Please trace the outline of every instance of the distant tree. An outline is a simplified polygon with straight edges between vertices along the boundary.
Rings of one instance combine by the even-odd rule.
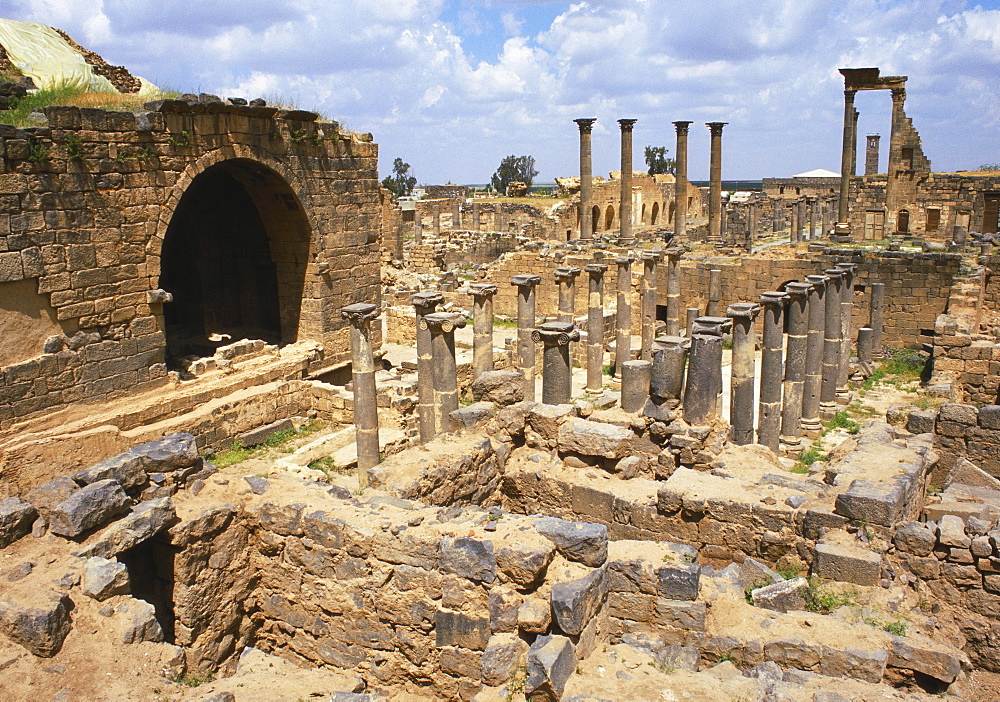
[[[507,187],[510,183],[517,182],[524,183],[526,187],[530,188],[534,178],[538,173],[535,169],[535,159],[531,156],[517,156],[511,155],[504,158],[491,179],[491,187],[500,194],[503,195],[507,193]]]
[[[657,147],[651,146],[646,146],[644,151],[645,161],[648,167],[648,175],[665,174],[674,174],[676,163],[674,159],[669,159],[665,156],[668,152],[667,148],[662,146]]]
[[[979,166],[977,170],[982,171],[1000,171],[1000,163],[986,163]]]
[[[409,174],[410,164],[406,163],[400,158],[395,158],[393,164],[393,175],[387,176],[381,182],[382,186],[391,191],[396,198],[410,194],[416,185],[417,181],[416,177]]]

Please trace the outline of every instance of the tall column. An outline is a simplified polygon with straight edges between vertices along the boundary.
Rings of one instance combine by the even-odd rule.
[[[681,276],[680,259],[684,252],[682,247],[677,246],[668,248],[665,252],[667,273],[667,336],[680,336],[681,326]]]
[[[718,400],[722,385],[722,331],[728,320],[724,317],[702,316],[695,319],[692,329],[690,359],[683,403],[683,417],[686,422],[693,425],[702,425],[714,420],[718,413]]]
[[[658,285],[656,267],[661,258],[661,253],[654,251],[643,251],[640,255],[643,262],[643,273],[641,283],[641,309],[642,313],[641,328],[641,349],[640,359],[645,360],[651,360],[652,344],[655,333],[656,309],[656,298]]]
[[[839,397],[844,398],[849,394],[849,370],[852,347],[853,331],[852,319],[853,313],[853,280],[856,264],[850,263],[837,263],[836,267],[844,272],[841,288],[841,324],[842,328],[841,337],[841,353],[839,360],[837,382],[837,393]]]
[[[670,400],[678,401],[682,398],[684,375],[688,351],[690,347],[690,339],[677,336],[664,336],[656,337],[654,344],[653,362],[650,392],[657,404]]]
[[[534,401],[535,395],[535,349],[532,333],[534,329],[536,318],[535,308],[536,304],[535,286],[539,284],[541,280],[538,275],[516,275],[511,278],[511,284],[518,288],[518,345],[520,369],[523,376],[524,399],[528,401]]]
[[[652,362],[644,360],[634,360],[623,363],[621,397],[620,402],[621,408],[624,412],[633,413],[641,411],[649,398],[650,394]]]
[[[553,405],[569,403],[572,392],[569,344],[580,339],[580,333],[571,322],[554,321],[541,324],[532,334],[533,341],[544,343],[542,381],[542,403]]]
[[[800,201],[797,199],[792,203],[791,212],[790,243],[797,243],[800,239],[800,229],[801,227],[799,218],[800,210]]]
[[[419,212],[417,212],[415,217],[414,228],[414,243],[418,245],[422,244],[422,232],[423,234],[422,218]]]
[[[876,134],[868,134],[866,141],[866,147],[865,176],[873,176],[878,174],[879,170],[879,147],[880,135]]]
[[[565,322],[573,322],[575,313],[575,280],[581,273],[581,269],[576,267],[559,267],[554,270],[554,276],[558,287],[559,293],[558,321]]]
[[[722,311],[721,301],[722,297],[722,282],[721,277],[722,271],[718,269],[711,269],[709,272],[708,303],[705,315],[711,317],[717,317],[721,315]]]
[[[763,309],[763,330],[758,428],[758,442],[775,452],[779,450],[781,393],[783,331],[783,317],[784,305],[789,296],[781,292],[763,292],[760,298]]]
[[[822,219],[820,238],[826,238],[829,233],[831,225],[831,217],[832,203],[827,199],[823,199],[821,207],[821,221]]]
[[[884,299],[885,287],[884,283],[872,283],[871,288],[870,308],[869,317],[869,326],[872,330],[872,346],[875,353],[880,354],[882,349],[882,340],[884,329]]]
[[[432,207],[432,234],[435,238],[440,236],[440,228],[441,208],[440,203],[434,203]]]
[[[688,136],[690,121],[674,121],[676,133],[675,166],[675,215],[674,230],[678,241],[683,241],[686,236],[688,193],[687,167],[688,155]]]
[[[809,296],[813,286],[809,283],[796,282],[785,285],[785,292],[789,296],[788,311],[788,329],[783,389],[780,438],[782,443],[791,451],[798,451],[801,445],[801,426],[808,347],[809,319]]]
[[[617,270],[617,298],[616,321],[615,370],[615,374],[620,380],[622,369],[622,363],[631,360],[631,307],[630,296],[632,284],[631,266],[635,259],[630,256],[616,258]]]
[[[773,202],[772,229],[772,233],[778,234],[784,230],[784,204],[780,198],[775,198]]]
[[[856,108],[853,110],[852,127],[852,139],[851,160],[852,160],[850,172],[852,177],[857,175],[857,127],[859,119],[859,112]]]
[[[472,204],[472,229],[477,232],[480,231],[480,203],[474,200]]]
[[[400,210],[396,226],[393,256],[394,259],[400,261],[404,260],[404,249],[403,245],[404,229],[404,213]]]
[[[580,239],[591,239],[593,235],[593,227],[591,206],[592,165],[591,160],[591,140],[592,126],[597,118],[581,118],[573,121],[579,126],[580,142],[580,182],[579,201]]]
[[[472,283],[469,288],[474,300],[473,315],[473,327],[474,339],[473,382],[482,374],[493,370],[493,307],[492,298],[498,291],[497,285],[486,283]]]
[[[592,263],[584,266],[589,275],[589,281],[587,343],[587,391],[593,393],[601,392],[603,388],[603,357],[604,353],[603,276],[607,269],[608,265]]]
[[[368,484],[368,471],[379,463],[379,444],[377,398],[375,376],[375,366],[370,336],[370,322],[378,317],[378,306],[370,303],[357,303],[341,308],[341,315],[351,324],[352,380],[354,399],[354,421],[356,429],[356,438],[359,488],[365,488]]]
[[[620,237],[627,239],[632,238],[632,173],[633,167],[632,138],[633,126],[637,119],[618,119],[621,131],[621,180],[620,203]]]
[[[721,239],[722,204],[721,199],[722,163],[722,135],[723,127],[728,123],[720,122],[705,123],[710,128],[711,138],[709,210],[709,218],[708,241],[717,244]]]
[[[841,171],[839,208],[836,229],[836,233],[845,236],[850,234],[849,213],[850,179],[853,162],[852,152],[855,148],[854,127],[854,108],[855,90],[844,90],[845,106],[843,132]]]
[[[460,229],[462,225],[461,205],[461,201],[456,201],[452,207],[452,230]]]
[[[799,241],[807,240],[808,238],[802,230],[807,230],[808,224],[808,215],[807,211],[808,207],[808,198],[801,198],[798,203],[799,215]]]
[[[423,318],[434,311],[437,305],[443,302],[443,294],[438,291],[423,291],[410,296],[415,309],[416,323],[416,347],[418,359],[418,409],[420,442],[425,443],[433,439],[437,432],[434,408],[433,382],[432,378],[433,368],[431,334],[428,327],[422,323]]]
[[[757,201],[753,201],[749,205],[747,240],[747,248],[748,252],[752,252],[753,243],[757,236],[759,227],[758,219],[759,215],[758,211],[759,205]]]
[[[836,390],[840,359],[842,326],[841,321],[841,292],[843,272],[839,269],[827,269],[824,274],[829,278],[825,298],[824,349],[822,365],[822,376],[820,413],[822,417],[830,417],[835,414],[837,402]]]
[[[466,326],[466,318],[462,313],[430,313],[423,317],[422,324],[429,329],[432,339],[433,369],[433,389],[436,418],[436,423],[442,433],[454,432],[458,427],[457,422],[451,417],[451,413],[459,408],[457,384],[457,368],[454,339],[454,330]]]
[[[822,379],[822,364],[824,352],[825,304],[828,277],[824,275],[810,275],[805,278],[811,285],[808,306],[808,324],[805,379],[803,394],[802,417],[800,424],[802,432],[809,436],[816,436],[822,431],[820,420],[820,402]]]
[[[818,219],[818,214],[819,200],[816,198],[809,198],[809,223],[808,240],[811,241],[818,237],[816,230]]]
[[[734,303],[727,308],[726,316],[732,319],[732,348],[730,414],[731,438],[736,445],[745,445],[753,442],[755,391],[755,375],[754,371],[755,343],[752,325],[761,307],[755,303]]]

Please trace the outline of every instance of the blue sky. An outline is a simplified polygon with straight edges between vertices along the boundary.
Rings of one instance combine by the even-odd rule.
[[[0,17],[44,22],[65,30],[81,44],[166,88],[271,99],[318,111],[356,131],[371,131],[380,147],[380,170],[384,176],[397,155],[407,161],[421,183],[486,182],[504,155],[533,154],[542,180],[578,172],[576,117],[595,117],[594,173],[619,169],[617,118],[635,118],[635,167],[642,168],[643,145],[674,145],[673,120],[692,120],[689,167],[692,179],[707,178],[709,134],[703,122],[724,120],[723,174],[726,179],[785,176],[815,168],[838,170],[843,97],[838,67],[879,66],[884,74],[908,75],[907,106],[935,171],[965,169],[1000,160],[1000,0],[979,3],[954,0],[586,0],[571,3],[524,0],[9,0],[0,0]],[[890,101],[887,93],[873,92],[858,96],[859,134],[880,133],[888,141]]]

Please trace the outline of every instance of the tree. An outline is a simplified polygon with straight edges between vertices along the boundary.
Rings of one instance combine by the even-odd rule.
[[[504,158],[491,179],[491,187],[501,195],[506,194],[508,185],[514,182],[522,182],[529,188],[538,172],[534,169],[535,161],[532,156],[517,156],[511,155]]]
[[[392,192],[395,198],[407,195],[411,193],[417,182],[416,176],[409,175],[410,164],[406,163],[400,158],[395,158],[393,164],[393,175],[387,176],[381,182],[382,186]]]
[[[644,151],[645,161],[648,167],[648,175],[665,174],[675,174],[676,160],[665,158],[668,151],[666,147],[661,146],[657,147],[651,146],[646,146]]]
[[[1000,163],[986,163],[979,166],[977,170],[982,171],[1000,171]]]

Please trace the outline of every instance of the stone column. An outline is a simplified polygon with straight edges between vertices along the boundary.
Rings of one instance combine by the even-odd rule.
[[[805,384],[809,326],[809,296],[813,286],[809,283],[790,283],[785,286],[785,292],[789,296],[788,311],[788,330],[784,376],[780,435],[781,441],[791,451],[798,451],[801,446],[801,425]]]
[[[432,339],[433,371],[433,392],[437,427],[441,433],[454,432],[458,427],[457,422],[451,418],[451,413],[459,408],[457,381],[457,369],[454,339],[454,330],[466,326],[466,317],[460,313],[435,312],[424,316],[421,324],[429,329]]]
[[[432,378],[433,368],[431,341],[431,334],[428,327],[421,322],[426,315],[434,312],[437,305],[443,302],[443,294],[438,291],[425,291],[412,294],[411,301],[415,308],[416,322],[416,347],[418,359],[418,409],[420,442],[425,443],[433,439],[437,432],[434,408],[433,382]]]
[[[584,266],[589,275],[589,297],[587,337],[587,381],[586,388],[588,392],[595,393],[601,392],[603,388],[604,323],[603,312],[603,276],[607,269],[608,265],[592,263]]]
[[[821,205],[821,229],[820,238],[824,238],[828,236],[831,225],[831,216],[832,204],[830,200],[824,198]]]
[[[791,213],[790,243],[796,243],[799,241],[800,229],[800,223],[799,219],[800,207],[799,209],[800,201],[796,200],[792,202]]]
[[[615,370],[615,375],[621,379],[621,369],[624,362],[631,360],[631,305],[630,300],[631,286],[631,266],[635,259],[630,256],[616,258],[617,270],[617,298],[616,321]]]
[[[850,179],[853,162],[852,152],[855,148],[855,143],[853,127],[854,123],[854,108],[855,90],[844,90],[845,106],[843,132],[841,171],[839,208],[836,229],[837,234],[850,235],[849,212]]]
[[[748,204],[749,206],[747,242],[747,248],[748,252],[752,251],[753,242],[757,236],[759,227],[758,216],[758,202],[754,201]]]
[[[559,267],[554,270],[554,276],[558,287],[559,293],[558,321],[565,322],[573,322],[575,313],[575,278],[581,274],[581,269],[574,267]]]
[[[665,335],[656,338],[654,342],[653,364],[652,369],[650,393],[658,403],[669,400],[679,401],[682,396],[684,375],[688,351],[690,347],[690,339],[678,336],[671,336]]]
[[[591,155],[591,140],[592,126],[597,118],[581,118],[573,121],[579,126],[580,142],[580,182],[579,201],[580,239],[587,239],[592,238],[594,229],[592,220],[591,203],[592,170]]]
[[[871,292],[869,318],[869,326],[872,330],[872,343],[873,351],[880,354],[882,349],[882,340],[884,329],[884,299],[885,287],[884,283],[873,283],[871,286]]]
[[[853,331],[852,319],[853,311],[853,280],[855,264],[851,263],[837,263],[836,267],[844,272],[841,288],[841,323],[842,327],[841,338],[842,349],[839,359],[837,382],[837,393],[839,397],[844,398],[849,394],[849,370],[852,347]]]
[[[403,244],[404,232],[404,213],[400,210],[395,233],[394,249],[393,254],[393,259],[400,261],[404,261],[404,248]]]
[[[510,283],[518,288],[518,345],[520,369],[523,375],[524,400],[534,401],[535,395],[535,348],[532,336],[536,319],[535,307],[536,303],[535,287],[540,283],[540,276],[534,275],[517,275],[512,277]]]
[[[435,238],[440,236],[440,224],[441,208],[440,203],[434,203],[432,207],[432,234]]]
[[[473,327],[474,339],[473,382],[482,374],[493,370],[493,307],[492,298],[498,292],[498,288],[495,284],[483,283],[474,283],[469,285],[470,293],[474,298],[473,317]]]
[[[901,86],[891,88],[892,107],[887,172],[888,176],[886,185],[885,202],[891,217],[895,217],[897,206],[896,200],[897,194],[896,181],[895,177],[902,166],[902,134],[906,126],[906,117],[904,107],[906,94],[905,87]],[[898,226],[893,228],[898,230]]]
[[[621,180],[620,203],[620,237],[627,239],[632,237],[632,171],[633,167],[632,142],[633,125],[638,120],[632,119],[618,119],[621,131]]]
[[[472,229],[477,232],[480,231],[480,203],[474,200],[472,204]]]
[[[799,241],[807,240],[812,237],[808,231],[808,225],[809,221],[808,214],[808,198],[801,198],[798,203],[799,209]]]
[[[692,328],[690,359],[683,402],[683,419],[691,425],[703,425],[714,420],[718,413],[718,400],[722,384],[722,340],[723,329],[728,321],[725,317],[704,316],[696,319]]]
[[[452,230],[461,229],[462,224],[461,205],[461,201],[457,201],[453,203],[452,214]]]
[[[686,236],[686,226],[688,197],[687,192],[688,181],[687,176],[688,149],[687,144],[690,121],[674,121],[676,133],[675,166],[675,215],[674,230],[678,241],[683,241]]]
[[[873,344],[872,346],[873,330],[869,327],[860,327],[858,330],[857,344],[858,350],[858,359],[860,363],[868,365],[870,367],[873,361]]]
[[[865,176],[873,176],[878,174],[879,168],[879,147],[880,135],[876,134],[868,134],[866,141],[866,145]]]
[[[822,365],[822,380],[820,400],[820,415],[825,418],[833,416],[836,411],[837,399],[836,395],[837,377],[840,362],[842,325],[841,320],[841,292],[843,271],[839,269],[827,269],[824,274],[829,278],[825,298],[824,349]]]
[[[370,324],[379,314],[378,306],[370,303],[357,303],[341,308],[341,314],[351,325],[350,339],[352,356],[352,380],[354,399],[353,408],[356,437],[359,488],[365,488],[368,484],[368,471],[379,463],[379,444],[377,398],[375,376],[375,366],[370,335]]]
[[[852,123],[852,138],[851,161],[851,165],[850,174],[852,177],[857,175],[857,127],[859,119],[859,112],[856,108],[853,110]]]
[[[773,201],[772,230],[773,233],[781,233],[784,229],[784,206],[782,200],[776,197]]]
[[[721,315],[722,309],[721,305],[722,293],[721,269],[712,269],[709,271],[708,304],[706,310],[706,316],[713,317],[717,317]]]
[[[422,233],[423,229],[422,224],[422,218],[418,211],[415,216],[414,229],[414,243],[418,245],[422,244]]]
[[[651,360],[651,352],[653,339],[655,335],[656,307],[656,298],[658,285],[656,267],[657,263],[661,260],[661,253],[654,251],[643,251],[640,255],[643,262],[643,274],[641,282],[641,309],[642,313],[641,328],[641,350],[640,359],[645,360]]]
[[[622,410],[629,413],[633,413],[641,411],[650,395],[652,362],[644,360],[634,360],[623,363],[622,376],[621,399],[620,403]]]
[[[818,216],[819,200],[815,198],[811,198],[809,201],[809,225],[808,240],[813,241],[817,236],[816,229],[818,221]]]
[[[542,403],[553,405],[570,403],[572,390],[569,344],[580,339],[580,333],[571,322],[554,321],[541,324],[532,334],[533,341],[544,343],[543,358]]]
[[[810,275],[805,278],[811,286],[808,305],[808,324],[805,379],[803,394],[802,417],[800,424],[801,432],[809,436],[818,435],[822,429],[819,416],[822,376],[822,364],[824,343],[826,286],[829,279],[824,275]]]
[[[755,336],[752,331],[753,323],[761,307],[755,303],[734,303],[727,308],[726,314],[732,321],[732,348],[730,414],[731,440],[738,445],[745,445],[753,442],[755,392]]]
[[[692,333],[693,326],[696,320],[701,314],[699,308],[686,308],[686,320],[685,333],[689,338]]]
[[[666,283],[667,291],[667,335],[676,337],[681,335],[681,276],[680,259],[684,252],[682,247],[677,246],[668,248],[665,253],[666,259],[667,279]]]
[[[722,203],[721,198],[722,164],[722,135],[723,127],[728,123],[720,122],[705,123],[710,128],[711,137],[710,170],[709,215],[708,242],[717,243],[721,240]]]
[[[766,292],[761,294],[760,300],[763,308],[763,328],[761,376],[758,423],[758,442],[776,452],[779,448],[780,424],[783,333],[783,317],[784,305],[788,298],[784,292]]]

